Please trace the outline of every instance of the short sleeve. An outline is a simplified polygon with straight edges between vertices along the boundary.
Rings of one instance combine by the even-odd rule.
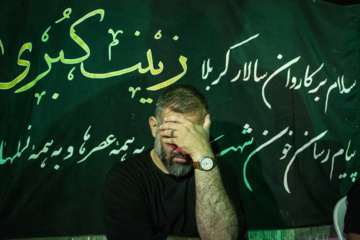
[[[166,239],[166,236],[162,235],[156,228],[155,224],[152,223],[147,205],[145,201],[145,197],[141,186],[123,169],[121,165],[116,165],[109,173],[107,177],[104,189],[102,193],[102,203],[101,207],[103,224],[106,235],[108,240],[116,240],[120,239],[129,240],[145,239],[160,240]]]

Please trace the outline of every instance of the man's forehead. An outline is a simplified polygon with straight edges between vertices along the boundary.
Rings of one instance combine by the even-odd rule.
[[[167,108],[165,109],[164,110],[162,115],[163,117],[164,118],[171,115],[181,115],[189,119],[193,122],[199,124],[203,124],[205,116],[204,111],[198,110],[194,111],[190,113],[181,113],[170,110],[172,109]]]

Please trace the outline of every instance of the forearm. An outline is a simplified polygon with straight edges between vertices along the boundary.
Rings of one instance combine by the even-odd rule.
[[[219,240],[236,239],[238,235],[238,223],[235,209],[228,197],[223,185],[218,167],[216,167],[209,171],[195,170],[196,206],[196,218],[199,235],[204,240]],[[190,156],[194,162],[198,162],[205,156],[212,158],[214,156],[209,142],[210,134],[210,117],[208,113],[202,123],[201,118],[201,114],[198,112],[195,114],[185,116],[181,114],[175,114],[165,117],[163,123],[160,128],[163,142],[176,147]],[[174,135],[174,129],[176,134]]]
[[[229,239],[237,239],[238,235],[238,222],[235,209],[227,195],[227,194],[223,185],[218,167],[216,167],[212,170],[207,172],[208,171],[195,170],[196,201],[196,214],[198,230],[201,238],[205,240],[220,239],[224,240]]]

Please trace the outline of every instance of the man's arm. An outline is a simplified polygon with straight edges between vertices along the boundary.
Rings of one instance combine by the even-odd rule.
[[[238,222],[236,212],[227,194],[223,185],[218,167],[216,167],[210,171],[195,170],[196,204],[196,217],[198,230],[201,238],[209,240],[213,239],[215,240],[238,239]],[[210,131],[210,119],[209,115],[206,116],[203,125],[195,124],[182,115],[172,115],[165,119],[164,123],[161,129],[164,142],[176,145],[185,152],[190,155],[193,161],[199,161],[203,156],[214,157],[209,141]],[[176,130],[175,137],[170,137],[172,128]]]
[[[235,209],[228,197],[222,183],[218,167],[216,167],[208,172],[199,170],[195,170],[196,202],[196,213],[198,230],[202,239],[237,239],[238,235],[238,223]]]

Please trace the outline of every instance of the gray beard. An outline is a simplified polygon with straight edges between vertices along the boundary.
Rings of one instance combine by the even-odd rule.
[[[184,176],[191,172],[192,168],[191,164],[187,163],[182,163],[174,162],[173,159],[175,157],[179,157],[184,156],[180,153],[172,151],[171,154],[170,158],[166,158],[166,152],[165,152],[163,147],[162,146],[160,134],[158,129],[156,135],[154,145],[155,151],[157,155],[170,173],[171,174],[177,177],[182,176]]]

